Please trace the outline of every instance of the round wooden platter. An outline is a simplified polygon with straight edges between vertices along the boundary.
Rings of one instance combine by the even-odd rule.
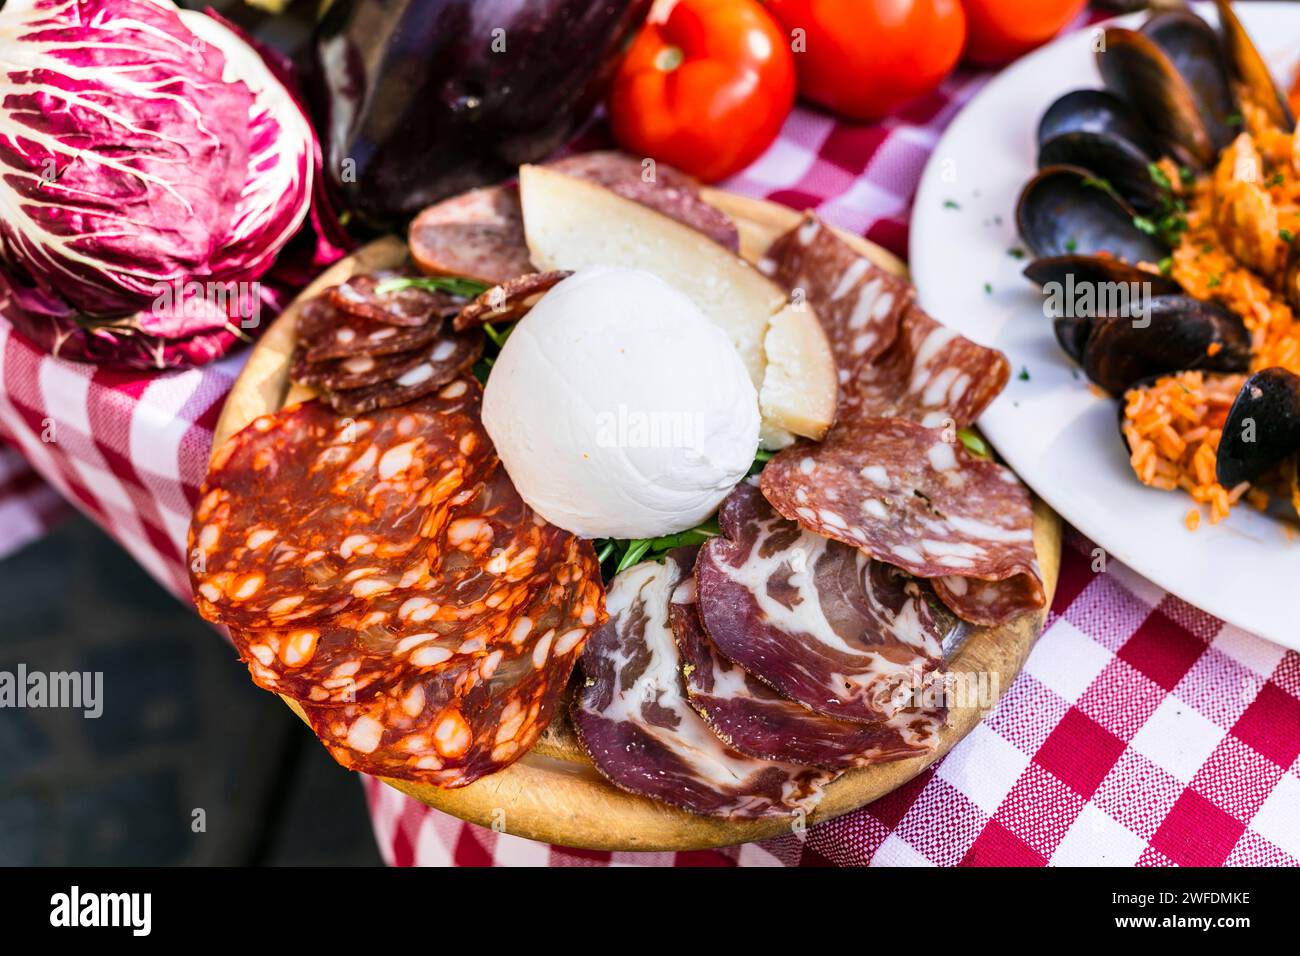
[[[509,768],[466,787],[448,790],[418,783],[384,778],[386,783],[429,806],[474,823],[543,842],[600,850],[686,850],[737,844],[777,836],[796,825],[789,817],[737,822],[699,816],[615,788],[601,777],[579,746],[567,719],[558,716],[532,751]],[[975,628],[947,663],[952,674],[983,675],[994,692],[982,701],[952,708],[936,750],[928,755],[847,772],[828,786],[822,803],[797,825],[810,825],[849,812],[899,787],[945,754],[972,729],[1011,684],[1043,627],[1045,609],[998,628]],[[399,265],[406,257],[405,244],[393,236],[372,243],[326,271],[275,321],[255,347],[224,408],[215,431],[214,448],[259,415],[313,396],[312,390],[289,383],[297,304],[353,274]],[[787,207],[708,189],[704,197],[734,218],[740,230],[742,255],[754,262],[775,237],[799,221],[799,214]],[[1035,542],[1050,603],[1058,577],[1061,541],[1061,521],[1045,504],[1035,499]],[[845,239],[883,268],[904,276],[907,268],[895,256],[859,237],[842,233]],[[282,698],[302,717],[297,701]]]

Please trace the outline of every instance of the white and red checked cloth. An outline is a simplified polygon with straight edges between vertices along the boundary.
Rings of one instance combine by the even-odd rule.
[[[1225,626],[1111,562],[1105,574],[1092,573],[1090,542],[1070,533],[1063,558],[1061,582],[1047,629],[1021,674],[992,714],[941,762],[891,795],[842,818],[769,843],[695,853],[597,853],[550,847],[469,825],[416,803],[370,778],[363,778],[379,846],[387,862],[398,865],[779,865],[928,864],[1297,865],[1300,852],[1300,655]],[[203,369],[155,377],[60,362],[38,352],[0,320],[0,431],[54,488],[105,527],[163,584],[188,601],[182,544],[221,404],[244,357],[236,355]],[[905,254],[907,214],[920,172],[943,127],[981,81],[968,75],[880,125],[846,126],[810,110],[796,109],[776,145],[728,187],[800,208],[815,207],[825,219]],[[0,548],[40,531],[58,508],[49,490],[30,478],[11,453],[0,449]]]

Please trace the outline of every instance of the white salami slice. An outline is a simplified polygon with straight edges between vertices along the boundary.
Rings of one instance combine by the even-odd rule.
[[[851,429],[838,424],[825,441],[816,445],[804,443],[779,453],[765,467],[761,479],[763,493],[779,513],[813,531],[841,541],[919,577],[948,579],[937,593],[968,621],[995,623],[1044,604],[1045,598],[1034,547],[1032,506],[1029,494],[1013,473],[997,463],[970,455],[959,443],[946,441],[944,433],[897,417],[854,420]],[[969,587],[959,595],[952,578],[1006,583],[1002,597],[988,599],[989,589]]]
[[[777,239],[767,250],[760,267],[790,292],[795,301],[804,301],[814,309],[831,345],[842,386],[848,383],[862,366],[884,353],[896,339],[902,316],[915,297],[914,288],[903,279],[888,273],[857,252],[810,211],[799,225]]]
[[[908,708],[886,721],[865,724],[828,718],[782,696],[716,651],[700,620],[696,600],[697,590],[694,578],[687,578],[675,589],[669,611],[673,632],[684,663],[683,674],[690,703],[718,736],[739,751],[761,758],[842,770],[915,756],[934,750],[946,716],[946,708]]]
[[[679,670],[680,664],[669,621],[669,599],[675,587],[690,574],[691,551],[678,549],[661,563],[645,562],[623,572],[612,581],[606,598],[610,620],[592,635],[580,661],[586,678],[572,704],[571,717],[581,742],[601,773],[618,787],[703,814],[735,819],[782,815],[813,808],[822,796],[821,786],[834,776],[824,771],[750,758],[726,747],[688,704]]]
[[[719,652],[786,696],[824,715],[858,723],[891,719],[928,694],[942,664],[942,640],[955,623],[932,596],[927,585],[838,542],[804,530],[773,511],[757,488],[748,483],[738,486],[724,503],[718,518],[723,534],[703,545],[696,566],[699,614],[709,637]]]

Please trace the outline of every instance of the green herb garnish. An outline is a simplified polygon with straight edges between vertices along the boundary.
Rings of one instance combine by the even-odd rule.
[[[385,294],[408,288],[416,288],[431,291],[443,291],[466,298],[474,298],[486,291],[490,286],[477,281],[458,277],[440,276],[421,276],[419,277],[395,277],[382,281],[376,288],[376,294]]]
[[[1030,374],[1027,367],[1022,366],[1022,368],[1018,374],[1018,379],[1022,381],[1030,381]]]
[[[957,431],[957,435],[961,443],[970,453],[982,458],[992,458],[991,450],[979,434],[968,428],[962,428]]]
[[[1293,242],[1295,237],[1293,232],[1285,228],[1279,229],[1279,236],[1284,242],[1291,243]]]
[[[950,199],[946,199],[943,203],[943,207],[947,209],[961,209],[960,205],[954,200]]]
[[[1151,179],[1162,189],[1171,192],[1173,191],[1173,186],[1165,172],[1154,162],[1147,163],[1147,169]]]

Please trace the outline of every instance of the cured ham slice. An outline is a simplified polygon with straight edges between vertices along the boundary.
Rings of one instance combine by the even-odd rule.
[[[822,797],[822,786],[833,774],[791,764],[753,759],[725,746],[689,704],[682,684],[678,654],[669,620],[669,602],[674,589],[690,575],[694,549],[678,549],[661,563],[645,562],[623,572],[611,582],[606,600],[610,618],[591,638],[582,657],[584,680],[571,706],[571,718],[583,746],[603,775],[620,788],[699,813],[730,818],[755,818],[811,810]]]
[[[1034,547],[1032,506],[1028,492],[1012,472],[997,463],[970,455],[959,442],[948,441],[942,432],[898,418],[868,418],[837,426],[823,443],[797,445],[778,454],[766,465],[761,478],[763,494],[778,512],[808,529],[860,549],[875,558],[925,578],[946,578],[938,595],[966,619],[987,624],[1044,604],[1045,598]],[[963,594],[953,578],[1005,583],[1003,596],[990,599],[991,590],[969,584]]]
[[[955,623],[925,585],[853,548],[805,530],[775,512],[755,486],[748,483],[738,486],[723,504],[719,517],[722,534],[703,545],[695,569],[700,620],[717,651],[784,695],[825,716],[856,722],[888,721],[927,695],[942,663],[942,640]]]
[[[755,757],[841,770],[915,756],[934,750],[946,715],[946,708],[908,708],[885,721],[869,723],[842,721],[826,717],[783,697],[717,652],[699,620],[695,579],[689,576],[674,590],[670,611],[673,633],[684,664],[683,674],[690,703],[719,737],[734,748]]]

